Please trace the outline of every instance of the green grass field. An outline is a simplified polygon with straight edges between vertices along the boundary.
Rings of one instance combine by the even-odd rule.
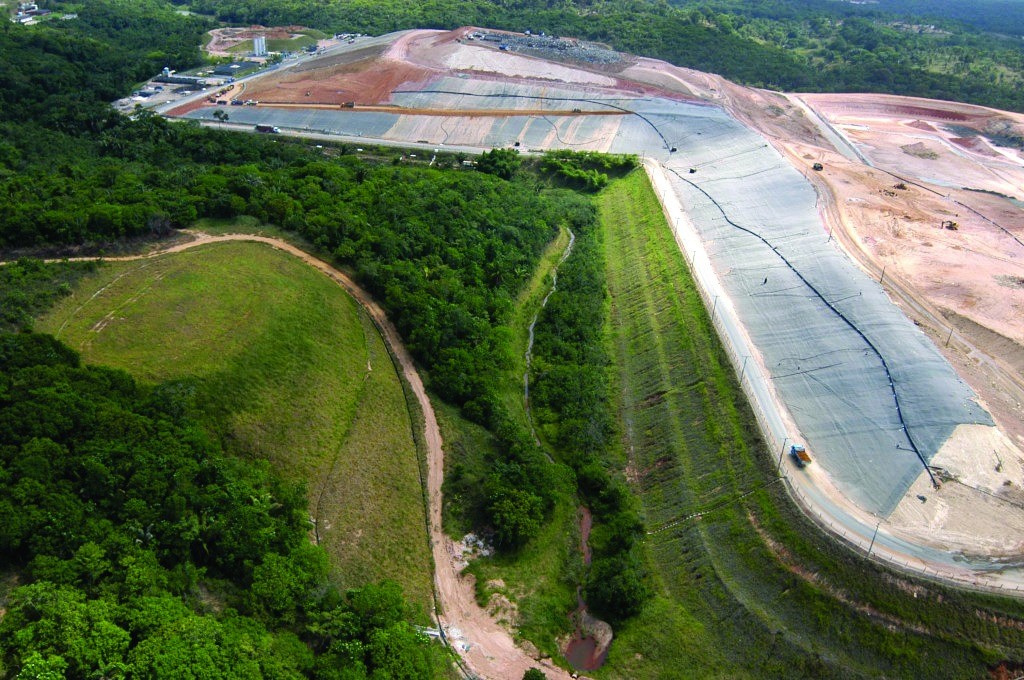
[[[267,39],[267,49],[271,52],[292,52],[304,49],[305,47],[317,44],[318,40],[329,36],[319,31],[308,30],[302,32],[294,38],[272,39]],[[231,47],[227,51],[231,53],[242,54],[248,54],[254,51],[254,41],[250,39],[241,42]]]
[[[601,677],[926,677],[985,677],[989,665],[1002,658],[1019,659],[1024,637],[1015,627],[982,624],[978,611],[1022,613],[1019,603],[959,593],[931,584],[919,584],[864,561],[820,533],[801,516],[773,481],[773,462],[762,441],[645,174],[637,172],[607,188],[598,198],[605,235],[608,286],[611,296],[609,332],[616,356],[620,415],[625,449],[630,452],[629,475],[642,501],[649,532],[646,548],[657,594],[640,615],[621,626],[606,667],[594,675]],[[657,530],[691,512],[724,504],[700,519],[684,521],[664,531]]]
[[[65,298],[37,323],[38,330],[52,333],[80,352],[87,362],[124,368],[146,382],[179,381],[180,389],[194,391],[197,408],[233,451],[267,458],[288,478],[306,482],[316,534],[331,555],[340,584],[347,587],[387,577],[400,581],[410,599],[426,607],[430,597],[431,573],[418,460],[402,385],[379,334],[357,304],[335,283],[297,259],[260,244],[221,243],[147,260],[108,264],[82,280],[71,297]]]

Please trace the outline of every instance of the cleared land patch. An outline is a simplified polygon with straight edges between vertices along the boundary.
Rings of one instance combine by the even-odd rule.
[[[229,446],[270,460],[287,478],[307,484],[314,525],[310,528],[330,552],[341,584],[354,586],[374,579],[395,578],[413,601],[426,605],[430,595],[430,565],[416,452],[401,384],[379,335],[357,304],[334,283],[297,259],[262,245],[228,242],[153,259],[109,264],[82,282],[74,292],[38,323],[39,330],[53,333],[80,352],[88,362],[123,368],[149,382],[175,381],[181,391],[195,394],[196,405],[227,438]]]

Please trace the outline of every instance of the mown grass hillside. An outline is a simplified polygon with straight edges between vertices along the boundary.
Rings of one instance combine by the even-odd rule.
[[[128,369],[141,379],[153,383],[172,381],[165,389],[188,395],[211,429],[223,434],[228,451],[251,451],[268,460],[287,478],[307,484],[312,536],[326,548],[343,587],[391,577],[401,583],[410,599],[426,607],[430,596],[431,573],[417,455],[401,383],[379,334],[357,304],[336,284],[297,259],[261,244],[221,243],[154,259],[109,264],[82,280],[70,295],[37,323],[37,330],[52,333],[82,353],[85,362]]]

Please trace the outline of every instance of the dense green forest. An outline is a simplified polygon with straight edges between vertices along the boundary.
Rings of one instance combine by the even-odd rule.
[[[796,91],[850,91],[883,92],[964,101],[1024,112],[1024,48],[1017,38],[980,31],[1000,30],[1004,14],[1019,18],[1020,12],[999,4],[972,5],[969,11],[952,11],[937,2],[856,5],[816,0],[790,0],[781,3],[714,0],[695,2],[581,0],[577,2],[466,0],[430,0],[422,3],[404,0],[310,3],[297,0],[197,0],[192,7],[226,21],[269,25],[299,23],[330,31],[359,31],[375,34],[406,28],[451,28],[474,25],[514,30],[530,29],[606,42],[622,51],[660,58],[675,64],[717,73],[745,84]],[[976,27],[963,22],[971,11],[988,18]],[[1002,32],[1024,29],[1019,20],[1005,25]],[[907,14],[919,10],[928,13],[927,20]]]
[[[508,465],[496,466],[480,521],[493,523],[504,543],[520,543],[550,508],[550,489],[541,454],[496,406],[492,381],[509,344],[494,328],[510,311],[512,297],[531,272],[541,250],[562,223],[573,228],[594,218],[585,199],[566,189],[541,189],[528,173],[514,178],[514,164],[496,172],[465,172],[367,163],[349,155],[334,160],[300,142],[231,134],[142,114],[130,120],[103,113],[103,118],[79,125],[69,119],[47,126],[14,122],[19,113],[3,122],[9,132],[2,168],[4,210],[0,219],[0,247],[21,248],[92,242],[101,244],[129,237],[161,235],[203,217],[228,218],[248,215],[298,233],[348,267],[387,308],[416,359],[427,368],[430,385],[439,395],[462,407],[470,418],[502,433]],[[44,95],[26,85],[21,110],[31,110]],[[85,84],[81,97],[92,96],[96,111],[102,110],[100,96]],[[121,75],[122,87],[130,87],[129,76]]]
[[[919,16],[923,21],[952,19],[996,34],[1020,36],[1024,34],[1024,5],[1017,0],[979,0],[971,3],[949,2],[942,0],[879,0],[878,9],[894,14]]]
[[[137,74],[121,66],[126,58],[138,56],[148,45],[130,37],[143,21],[151,33],[167,22],[170,35],[190,30],[197,44],[204,21],[163,11],[159,3],[145,2],[135,6],[97,2],[131,16],[124,23],[130,36],[121,42],[98,20],[62,34],[66,23],[1,29],[0,38],[25,61],[54,59],[50,72],[25,70],[0,123],[6,132],[0,164],[4,208],[0,223],[0,248],[50,252],[56,247],[90,245],[92,250],[114,247],[126,238],[160,236],[202,218],[253,217],[295,232],[348,268],[386,307],[435,392],[496,433],[501,447],[473,513],[479,525],[491,527],[499,544],[514,549],[539,529],[552,506],[556,477],[537,445],[500,407],[493,378],[503,366],[511,346],[498,327],[510,312],[513,296],[530,275],[543,248],[561,226],[581,231],[595,219],[590,201],[567,189],[549,187],[533,173],[519,173],[516,155],[484,157],[480,172],[368,163],[347,154],[331,158],[301,142],[231,134],[141,114],[130,120],[112,115],[103,100],[131,87]],[[8,325],[28,326],[30,315],[69,285],[56,281],[48,290],[34,263],[25,259],[5,272],[13,290]],[[84,67],[93,50],[122,55],[91,70]],[[53,109],[51,99],[71,91],[82,107]],[[583,182],[608,181],[598,170],[590,169]],[[560,185],[581,180],[567,176],[564,166]],[[59,86],[42,86],[56,73]]]
[[[96,269],[96,262],[72,262],[48,266],[37,259],[23,258],[0,268],[0,332],[31,329],[33,317],[43,312],[54,304],[60,298],[70,294],[76,282]]]
[[[513,549],[540,528],[551,507],[555,476],[537,446],[501,411],[491,382],[510,346],[497,329],[544,247],[562,225],[579,229],[595,217],[588,201],[569,190],[548,187],[532,173],[518,173],[514,156],[480,172],[405,166],[388,162],[366,162],[331,148],[331,157],[303,142],[227,133],[141,114],[131,119],[117,116],[106,103],[161,66],[193,63],[206,19],[180,16],[159,2],[122,3],[102,0],[79,8],[81,21],[0,27],[0,50],[17,68],[3,70],[0,247],[6,254],[103,251],[137,237],[160,237],[199,218],[251,216],[293,231],[348,268],[387,307],[434,390],[497,433],[500,444],[475,521],[492,528],[499,543]],[[267,469],[245,465],[219,452],[217,435],[188,420],[189,403],[172,387],[141,387],[123,373],[80,366],[75,355],[46,338],[8,336],[0,403],[6,415],[0,482],[5,484],[3,555],[17,585],[7,597],[0,639],[7,669],[15,672],[182,677],[198,662],[219,676],[332,677],[432,677],[439,669],[439,652],[408,626],[409,609],[393,587],[385,584],[337,594],[326,581],[324,554],[307,546],[303,491],[282,486]],[[88,265],[42,268],[36,260],[22,259],[4,269],[4,322],[7,328],[30,328],[32,316],[65,292]],[[171,35],[165,49],[147,35]],[[175,62],[170,47],[188,44]],[[136,562],[148,570],[141,577],[130,572]]]
[[[80,365],[77,354],[48,336],[0,333],[0,568],[17,570],[16,586],[7,596],[0,625],[0,675],[17,672],[19,677],[264,677],[289,678],[428,677],[442,675],[446,664],[441,650],[410,626],[411,612],[395,584],[369,585],[342,593],[327,583],[327,554],[308,542],[305,489],[284,485],[267,466],[230,457],[191,419],[188,392],[173,384],[145,388],[121,371]]]

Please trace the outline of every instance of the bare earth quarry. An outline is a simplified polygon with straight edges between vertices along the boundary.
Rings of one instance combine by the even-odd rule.
[[[274,124],[285,134],[469,151],[516,145],[524,152],[565,148],[641,155],[669,219],[719,324],[770,443],[805,442],[817,463],[804,470],[783,466],[796,500],[834,534],[904,568],[981,587],[1024,589],[1024,154],[1011,143],[1024,137],[1024,116],[976,106],[882,95],[785,94],[741,87],[718,77],[643,58],[587,59],[591,46],[562,39],[527,48],[523,38],[468,27],[449,32],[418,29],[326,48],[321,56],[238,83],[230,95],[259,101],[257,106],[228,107],[234,125]],[[440,470],[432,467],[430,489],[439,590],[450,632],[477,673],[495,678],[531,661],[510,648],[507,633],[487,627],[458,571],[457,550],[439,531]],[[214,104],[201,98],[165,113],[213,122]],[[487,631],[488,640],[460,640],[459,631]]]

